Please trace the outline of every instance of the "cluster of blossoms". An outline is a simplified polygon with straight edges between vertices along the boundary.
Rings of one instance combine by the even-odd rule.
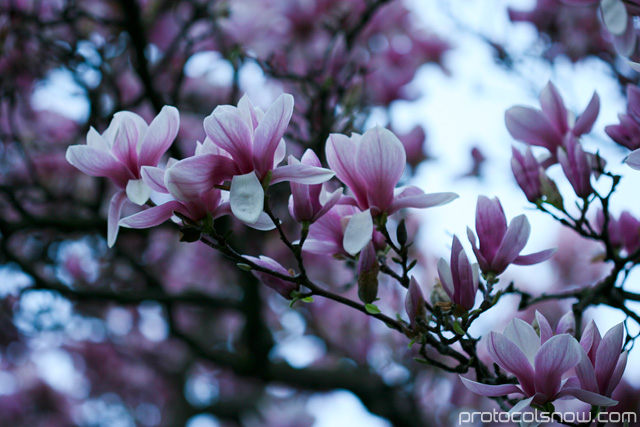
[[[516,377],[518,384],[490,385],[483,384],[461,377],[466,387],[473,392],[486,396],[501,396],[514,393],[523,395],[527,398],[520,403],[524,406],[531,404],[541,406],[566,396],[572,396],[586,403],[597,406],[612,406],[618,403],[609,397],[622,378],[627,360],[627,352],[622,351],[624,336],[624,327],[622,322],[610,330],[602,337],[593,321],[586,327],[579,342],[569,333],[575,328],[572,321],[565,319],[572,316],[571,312],[562,319],[554,331],[544,316],[536,312],[537,333],[533,326],[520,319],[513,319],[508,325],[503,333],[491,332],[488,339],[488,350],[492,360],[499,366]],[[567,376],[574,368],[576,376]]]

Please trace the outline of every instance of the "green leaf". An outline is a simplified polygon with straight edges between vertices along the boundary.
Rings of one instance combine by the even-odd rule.
[[[371,314],[377,314],[381,313],[380,309],[375,305],[373,304],[365,304],[365,308],[368,313]]]
[[[237,266],[241,269],[247,271],[251,271],[252,269],[253,268],[249,265],[244,263],[237,263]]]
[[[456,334],[460,335],[464,335],[465,333],[465,332],[460,325],[458,321],[455,321],[453,325],[453,328]]]
[[[301,301],[305,303],[312,303],[314,300],[312,296],[307,296],[309,297],[302,298]]]
[[[430,365],[430,362],[427,360],[421,358],[417,358],[412,359],[416,362],[421,364]]]
[[[408,344],[408,347],[410,350],[415,343],[416,341],[416,338],[412,339]]]

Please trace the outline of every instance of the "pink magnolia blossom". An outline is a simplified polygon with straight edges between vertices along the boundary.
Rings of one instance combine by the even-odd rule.
[[[577,196],[582,198],[586,198],[593,193],[593,188],[590,182],[593,168],[590,156],[584,152],[577,138],[573,135],[568,135],[565,139],[563,146],[557,148],[557,157],[562,167],[564,173],[571,184]]]
[[[620,323],[609,330],[602,339],[596,324],[592,320],[584,330],[580,343],[583,350],[580,361],[576,367],[576,373],[582,388],[588,391],[610,397],[621,379],[627,363],[627,351],[621,352],[624,341],[624,324]]]
[[[526,265],[536,264],[548,259],[555,253],[556,249],[550,249],[527,255],[520,255],[528,240],[531,231],[529,223],[525,215],[520,215],[512,219],[507,228],[506,218],[500,202],[497,198],[491,199],[484,196],[478,196],[476,212],[476,231],[478,235],[479,247],[477,245],[476,237],[472,230],[468,228],[467,233],[481,270],[486,274],[490,273],[496,275],[503,273],[509,264]]]
[[[568,334],[551,335],[551,329],[542,328],[539,336],[532,326],[523,320],[515,318],[507,326],[503,334],[491,332],[488,339],[488,350],[492,360],[503,369],[515,375],[519,384],[489,385],[483,384],[461,377],[462,382],[472,392],[486,396],[499,396],[515,393],[524,395],[527,399],[522,402],[524,406],[531,404],[541,405],[566,396],[571,396],[590,404],[598,406],[614,406],[617,402],[596,392],[582,389],[576,377],[561,378],[580,363],[582,350],[580,345],[574,337]],[[536,315],[541,324],[547,321],[542,316]]]
[[[628,103],[627,106],[627,114],[619,114],[618,117],[620,123],[615,125],[609,125],[605,127],[605,132],[617,143],[631,150],[636,150],[640,148],[640,88],[634,85],[628,84],[626,90]],[[636,166],[640,169],[640,154],[634,154],[631,160],[626,162],[632,167]]]
[[[149,199],[151,191],[148,185],[142,180],[141,169],[145,166],[157,166],[160,159],[175,139],[179,128],[179,113],[175,107],[165,106],[149,125],[137,114],[130,112],[122,112],[116,113],[111,123],[102,135],[92,127],[87,136],[87,145],[75,145],[68,148],[66,155],[67,160],[74,166],[90,176],[108,177],[119,189],[110,202],[108,218],[108,246],[114,246],[118,231],[118,222],[126,196],[135,204],[142,205]]]
[[[256,270],[252,270],[252,274],[263,284],[274,290],[287,299],[292,299],[291,292],[299,290],[299,284],[281,279],[267,273]],[[249,256],[244,257],[262,267],[276,272],[286,276],[291,275],[289,271],[276,261],[266,256],[255,257]]]
[[[511,162],[511,166],[515,179],[529,201],[533,203],[537,203],[541,200],[547,201],[555,206],[562,206],[562,197],[559,192],[556,185],[547,175],[543,167],[534,156],[529,146],[523,154],[514,147],[512,150],[513,156]]]
[[[505,112],[505,124],[512,137],[528,144],[545,147],[555,156],[557,149],[562,146],[566,136],[570,133],[577,137],[590,132],[598,115],[600,103],[597,93],[595,93],[585,110],[574,122],[555,86],[550,81],[542,90],[540,96],[541,110],[522,106],[513,106]]]
[[[292,217],[298,222],[308,221],[313,223],[332,208],[340,199],[343,191],[341,188],[331,193],[325,191],[322,184],[310,185],[293,182],[290,183],[291,189],[291,196],[289,200],[289,211]],[[321,164],[317,156],[312,150],[308,149],[303,155],[300,162],[292,156],[289,156],[289,164],[301,163],[320,168]]]
[[[210,215],[212,219],[231,214],[230,201],[224,200],[222,191],[213,187],[225,179],[233,165],[228,157],[223,156],[210,140],[206,140],[203,144],[198,143],[196,150],[196,155],[182,161],[170,160],[165,171],[160,168],[147,166],[143,167],[142,174],[145,181],[150,188],[158,193],[166,195],[163,203],[122,219],[118,225],[129,228],[148,228],[156,226],[173,217],[176,212],[181,214],[194,221],[199,221]],[[260,230],[268,230],[275,227],[266,214],[261,213],[258,220],[247,225]],[[193,175],[214,171],[218,173],[209,173],[206,178],[212,185],[197,187],[193,186]],[[188,162],[188,167],[183,166]]]
[[[417,319],[425,316],[426,312],[425,301],[421,288],[415,277],[411,277],[410,283],[405,300],[405,309],[412,327],[416,329],[417,323]]]
[[[365,236],[370,236],[373,229],[372,219],[384,213],[391,215],[403,208],[426,208],[445,204],[459,197],[454,193],[441,193],[425,194],[419,187],[411,186],[396,188],[406,166],[406,155],[403,145],[391,131],[377,126],[360,135],[355,133],[350,137],[340,134],[331,134],[327,142],[326,149],[327,162],[336,175],[353,192],[353,197],[345,197],[341,203],[348,203],[358,207],[364,215],[353,216],[345,233],[345,247],[352,256],[358,253],[368,242]]]
[[[332,178],[334,173],[329,170],[301,163],[297,163],[276,167],[284,158],[286,149],[283,137],[289,123],[293,110],[293,96],[284,93],[271,105],[265,113],[254,107],[246,95],[241,98],[237,107],[226,105],[218,106],[204,121],[205,132],[212,143],[222,150],[221,154],[205,154],[206,158],[192,158],[183,160],[174,171],[175,176],[180,176],[180,187],[189,193],[198,194],[218,183],[212,181],[212,177],[220,176],[231,181],[229,201],[231,210],[235,217],[246,223],[254,223],[259,220],[264,206],[264,185],[287,181],[292,181],[305,184],[319,184]],[[221,164],[225,170],[220,171]]]
[[[479,284],[479,273],[477,264],[471,264],[468,259],[457,236],[453,236],[450,266],[445,259],[441,258],[438,263],[438,274],[444,289],[452,302],[468,310],[472,309],[475,303],[475,298]]]

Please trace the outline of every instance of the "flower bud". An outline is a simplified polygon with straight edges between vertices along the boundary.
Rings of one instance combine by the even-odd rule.
[[[359,256],[357,272],[358,272],[358,277],[357,281],[358,285],[358,296],[364,303],[368,304],[372,303],[376,300],[378,291],[378,282],[379,266],[374,246],[372,242],[369,242],[365,248],[361,252]]]

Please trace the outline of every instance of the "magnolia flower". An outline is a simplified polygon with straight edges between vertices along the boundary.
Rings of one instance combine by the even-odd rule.
[[[426,312],[425,301],[422,291],[415,277],[411,277],[410,284],[405,299],[405,309],[412,327],[415,329],[417,325],[417,319],[425,316]]]
[[[558,147],[562,146],[565,136],[570,133],[577,137],[590,132],[598,115],[600,103],[596,92],[581,116],[574,122],[555,86],[550,81],[543,89],[540,95],[541,110],[520,106],[513,106],[505,112],[505,124],[512,137],[525,143],[544,147],[550,150],[551,154],[555,157]]]
[[[440,258],[437,268],[439,277],[444,289],[452,302],[468,310],[472,309],[475,303],[475,298],[479,284],[479,278],[478,265],[470,263],[466,255],[458,238],[454,235],[452,244],[451,261],[451,265],[448,264],[444,258]]]
[[[580,343],[583,350],[580,361],[576,367],[576,373],[582,389],[595,393],[610,397],[621,379],[627,363],[627,351],[621,352],[624,341],[624,327],[622,322],[608,331],[602,339],[595,323],[591,321],[584,330]]]
[[[556,185],[546,174],[545,170],[536,159],[533,154],[530,147],[527,147],[524,155],[514,147],[512,151],[513,156],[511,162],[511,168],[518,184],[523,191],[530,202],[536,203],[544,197],[547,202],[555,206],[562,207],[562,197],[559,192]]]
[[[222,191],[212,186],[224,180],[227,175],[225,166],[229,166],[228,159],[221,155],[217,154],[217,148],[207,139],[204,144],[198,143],[195,156],[181,161],[170,159],[165,170],[155,167],[146,166],[142,168],[142,177],[152,190],[165,195],[163,203],[120,220],[119,225],[128,228],[148,228],[156,226],[173,217],[176,212],[181,214],[193,221],[199,221],[210,215],[212,219],[231,214],[230,202],[224,200]],[[213,185],[209,186],[195,187],[189,178],[207,168],[212,163],[217,167],[213,169],[219,173],[209,174],[207,178]],[[267,215],[262,212],[258,220],[247,225],[260,230],[269,230],[275,227]],[[193,171],[185,178],[184,162],[188,162]],[[187,185],[182,184],[186,179]]]
[[[573,135],[568,135],[562,147],[558,147],[557,152],[557,157],[562,167],[564,173],[571,184],[577,196],[583,198],[587,197],[594,192],[590,181],[593,168],[588,154],[584,152],[577,138]]]
[[[289,201],[289,211],[292,217],[298,222],[309,221],[311,224],[323,215],[340,200],[343,190],[341,188],[331,193],[325,191],[322,184],[309,185],[291,181],[291,194]],[[292,156],[289,156],[289,165],[300,163],[320,168],[321,164],[317,156],[312,150],[308,149],[303,155],[300,162]]]
[[[565,374],[580,363],[582,349],[577,340],[569,334],[550,336],[550,329],[539,336],[531,325],[520,319],[514,318],[505,329],[503,334],[491,331],[488,341],[488,350],[492,360],[503,369],[515,375],[519,384],[487,385],[460,377],[465,386],[472,392],[485,396],[501,396],[513,393],[524,395],[527,399],[520,403],[524,406],[531,404],[543,405],[566,396],[572,396],[584,402],[598,406],[612,406],[618,402],[598,393],[580,388],[576,377],[561,379]],[[539,321],[541,316],[537,316]]]
[[[476,237],[472,230],[468,228],[467,233],[481,270],[486,274],[490,273],[497,275],[502,274],[510,264],[525,265],[537,264],[548,259],[555,253],[556,249],[550,249],[527,255],[520,255],[528,240],[531,231],[529,223],[525,215],[520,215],[512,219],[507,228],[505,215],[498,198],[490,199],[484,196],[478,196],[476,212],[476,229],[480,246],[477,246]]]
[[[426,208],[445,204],[458,197],[455,193],[443,193],[425,194],[419,187],[409,186],[395,189],[405,169],[406,157],[403,145],[393,133],[378,126],[366,131],[363,135],[353,134],[350,138],[340,134],[333,134],[328,137],[326,148],[327,162],[336,175],[353,192],[353,197],[344,198],[340,203],[349,203],[359,208],[363,214],[355,214],[349,223],[345,232],[344,246],[349,254],[354,255],[364,248],[370,239],[373,228],[372,218],[384,213],[390,215],[404,208]]]
[[[230,205],[234,216],[247,223],[255,223],[264,209],[264,183],[273,184],[284,181],[292,181],[304,184],[320,184],[332,178],[334,173],[329,170],[301,163],[295,163],[284,166],[276,167],[284,158],[286,149],[283,137],[293,113],[293,96],[283,93],[264,113],[259,109],[254,107],[246,95],[241,98],[237,107],[226,105],[218,106],[204,121],[205,131],[209,139],[226,153],[233,166],[232,170],[228,177],[231,181],[230,194]],[[184,163],[180,172],[184,177],[183,186],[205,187],[211,184],[210,176],[216,173],[217,162],[211,161],[210,165],[193,172],[191,163]],[[205,161],[193,160],[194,163],[208,163]]]
[[[355,215],[364,215],[356,207],[349,205],[336,204],[323,216],[316,221],[310,228],[309,234],[303,245],[303,250],[307,252],[330,256],[352,256],[347,250],[344,245],[348,225]],[[367,231],[369,234],[367,243],[372,240],[376,249],[384,248],[386,244],[381,233],[372,228]],[[369,220],[372,217],[368,215]],[[352,231],[355,230],[352,226]]]
[[[107,177],[120,189],[111,199],[108,216],[108,246],[114,246],[118,231],[118,222],[126,196],[134,203],[142,206],[149,198],[152,189],[142,180],[141,169],[145,166],[156,166],[177,135],[179,127],[179,113],[175,107],[165,106],[149,125],[137,114],[130,112],[115,113],[114,118],[104,133],[100,135],[92,126],[87,136],[87,145],[75,145],[68,148],[66,155],[67,160],[74,166],[90,176]]]
[[[640,88],[632,84],[628,84],[626,90],[628,103],[627,106],[627,114],[619,114],[618,117],[620,124],[606,126],[605,131],[615,142],[631,150],[636,150],[640,148]],[[627,159],[627,164],[635,168],[640,168],[640,151]]]
[[[277,292],[286,299],[292,299],[291,292],[299,290],[299,284],[291,281],[288,281],[264,272],[256,270],[251,270],[252,274],[262,283]],[[276,261],[266,256],[260,256],[259,258],[248,256],[244,257],[261,267],[277,272],[286,276],[290,275],[289,271]]]

